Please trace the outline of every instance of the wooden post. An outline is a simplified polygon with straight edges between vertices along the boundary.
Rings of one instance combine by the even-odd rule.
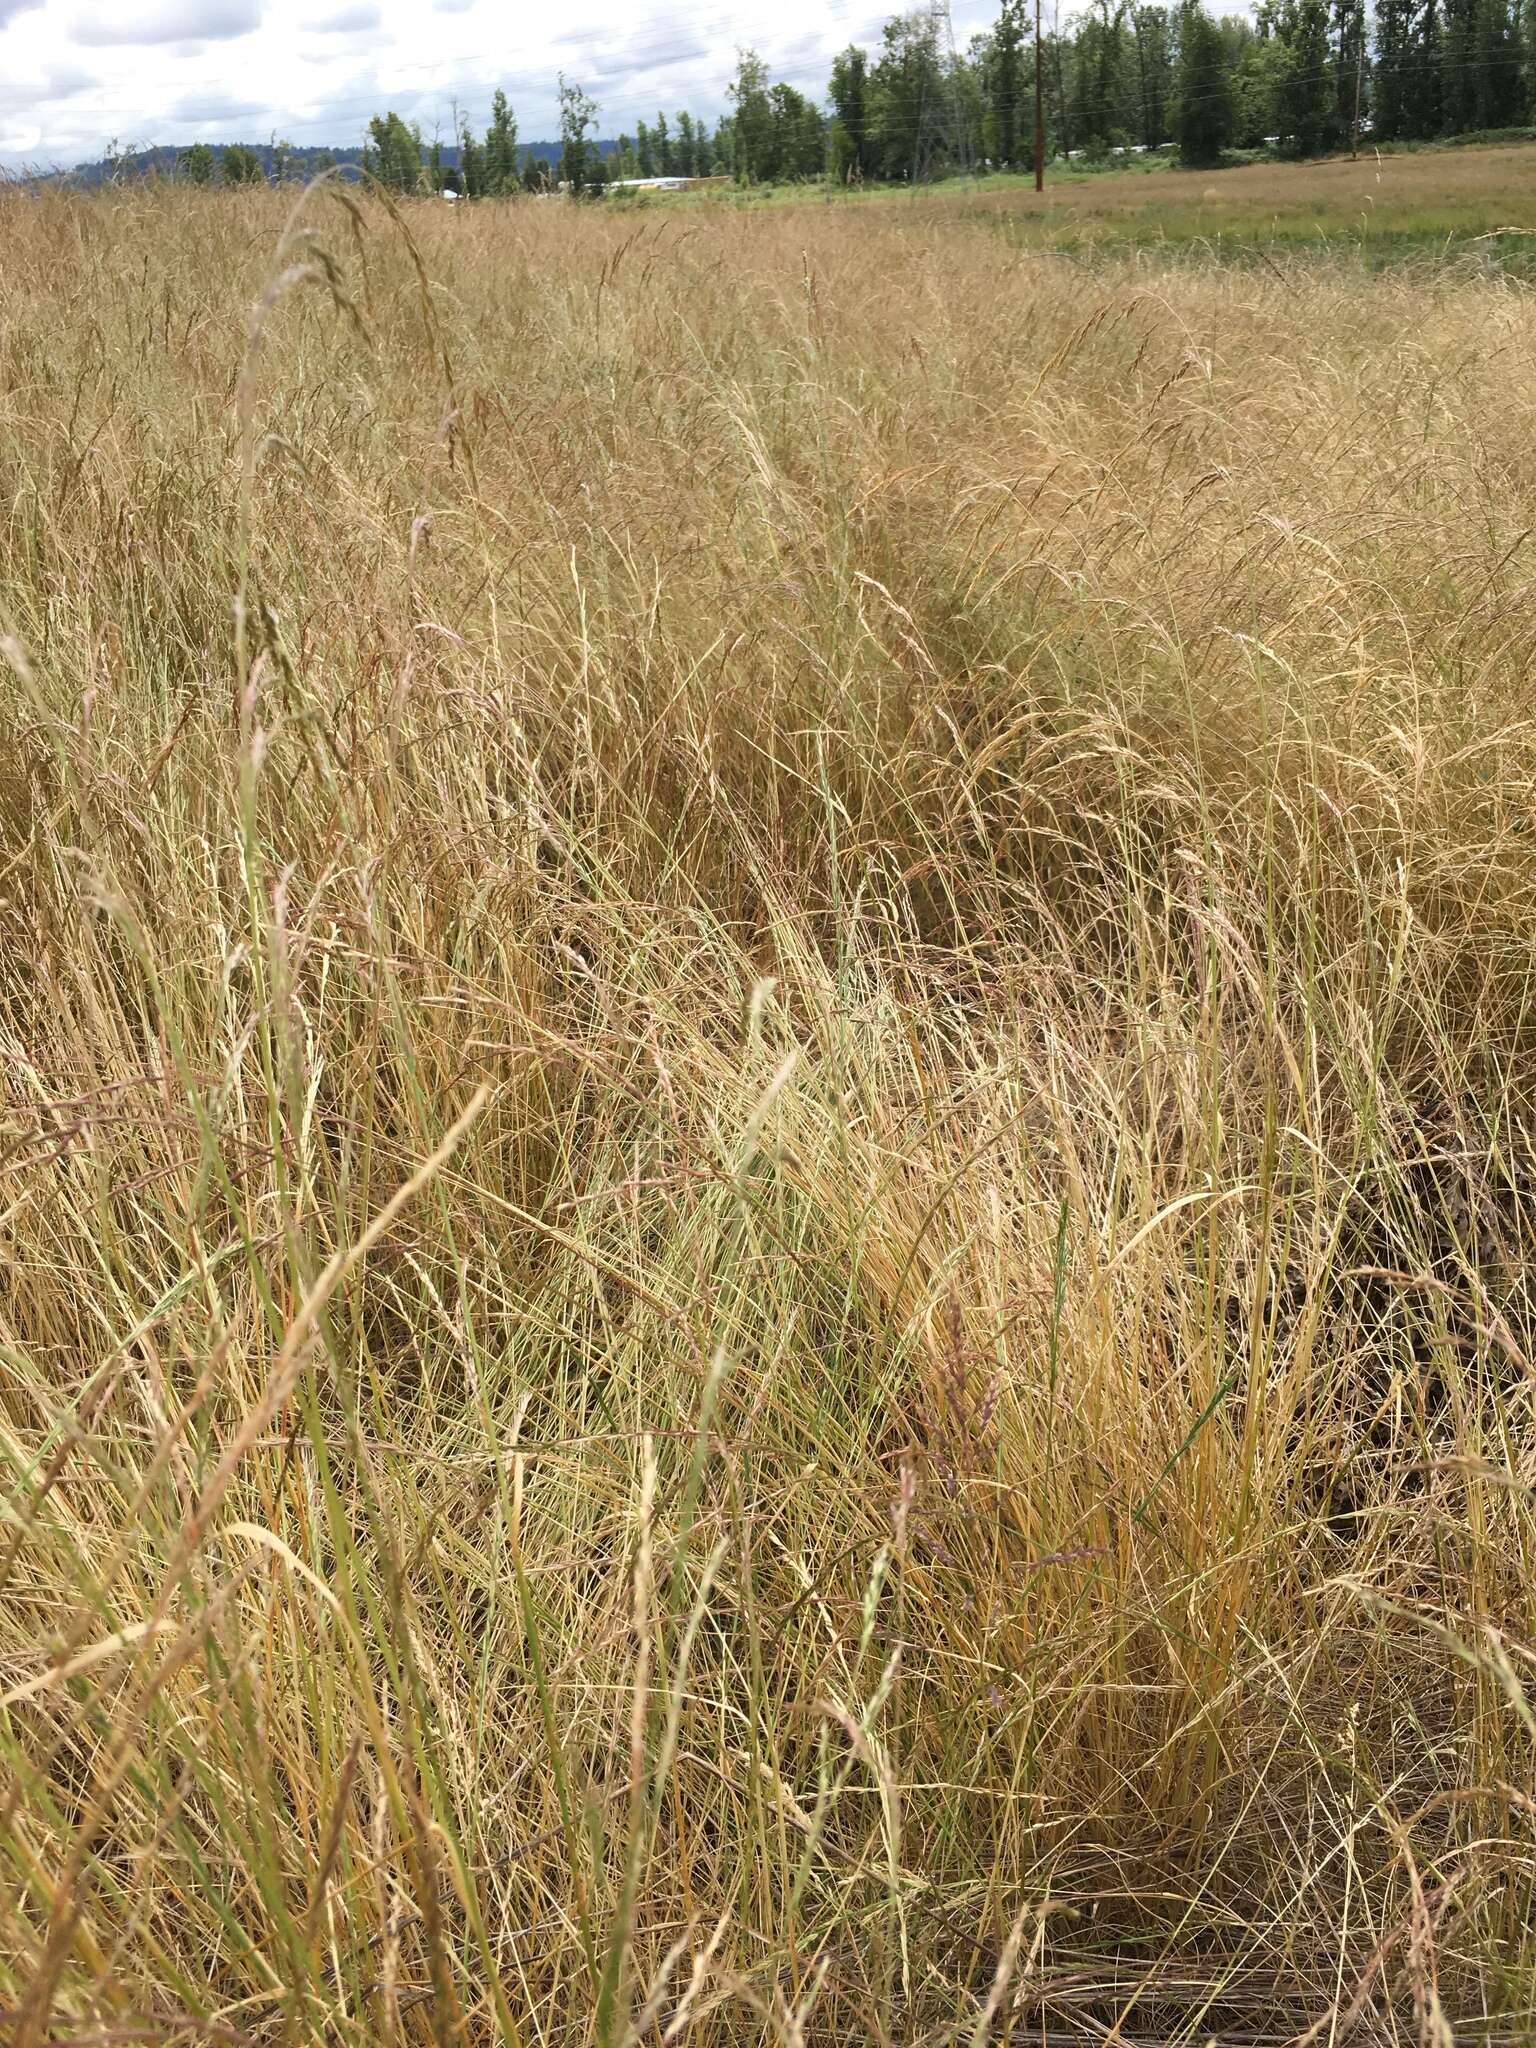
[[[1363,63],[1365,32],[1363,0],[1357,12],[1357,73],[1353,123],[1352,128],[1352,161],[1358,159],[1358,149],[1363,78]]]
[[[1041,17],[1041,0],[1035,0],[1035,116],[1034,149],[1035,185],[1036,193],[1043,193],[1044,135],[1042,89]]]

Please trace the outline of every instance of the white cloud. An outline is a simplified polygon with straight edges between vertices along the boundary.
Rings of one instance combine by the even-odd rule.
[[[0,129],[8,120],[27,117],[40,100],[65,104],[75,96],[93,89],[99,83],[95,74],[79,67],[59,66],[40,73],[8,73],[0,77]]]
[[[431,134],[451,135],[453,111],[483,127],[495,87],[508,91],[525,142],[551,140],[557,133],[556,78],[562,71],[599,101],[598,133],[609,137],[681,107],[712,120],[724,110],[738,45],[754,45],[777,76],[821,97],[832,54],[853,39],[874,48],[887,7],[878,0],[740,0],[734,17],[701,0],[681,11],[661,0],[581,0],[578,9],[510,9],[506,0],[55,0],[0,0],[0,166],[56,167],[99,157],[110,137],[136,145],[259,140],[274,132],[303,145],[356,143],[370,115],[392,107]],[[958,42],[995,15],[998,0],[954,0]]]
[[[171,102],[165,111],[166,126],[176,129],[187,123],[222,138],[240,139],[262,134],[261,117],[265,111],[265,101],[233,92],[206,95],[190,94]]]
[[[310,32],[325,35],[359,32],[379,28],[383,19],[380,7],[371,0],[354,0],[354,4],[344,5],[327,14],[312,19],[305,25]]]
[[[156,45],[187,40],[225,40],[256,31],[262,22],[261,0],[138,0],[138,4],[123,5],[123,0],[101,0],[80,10],[73,22],[74,38],[85,45]]]

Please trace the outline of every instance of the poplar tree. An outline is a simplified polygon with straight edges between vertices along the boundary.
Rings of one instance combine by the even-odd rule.
[[[1217,163],[1232,137],[1233,105],[1224,44],[1218,26],[1195,0],[1186,0],[1178,20],[1179,48],[1175,132],[1181,162],[1190,167],[1208,167]]]
[[[1427,139],[1440,133],[1442,122],[1442,58],[1443,36],[1441,17],[1437,0],[1420,0],[1414,14],[1407,72],[1408,122],[1406,133],[1413,138]]]
[[[1010,168],[1021,159],[1021,135],[1029,126],[1023,111],[1026,94],[1024,50],[1030,34],[1023,0],[1005,0],[987,43],[982,72],[984,96],[983,133],[986,156],[995,164]]]
[[[486,168],[484,147],[478,142],[466,121],[462,128],[459,141],[460,153],[460,167],[464,197],[471,199],[482,197],[486,191]]]
[[[493,95],[491,119],[485,136],[484,155],[485,190],[492,194],[503,195],[516,189],[518,181],[517,126],[504,91],[498,88]]]
[[[1363,120],[1369,108],[1368,77],[1365,55],[1367,28],[1365,0],[1332,0],[1332,38],[1334,58],[1333,142],[1339,146],[1352,142],[1357,115]]]
[[[579,198],[592,185],[602,181],[594,176],[594,145],[588,138],[598,113],[598,106],[583,89],[571,82],[561,72],[558,83],[561,147],[560,176],[574,198]]]
[[[873,163],[869,132],[868,85],[868,60],[864,49],[851,45],[834,58],[828,95],[833,109],[833,166],[835,174],[843,181],[855,175],[861,179],[871,174]]]
[[[1520,39],[1507,0],[1481,0],[1477,19],[1475,45],[1477,88],[1475,118],[1479,128],[1500,129],[1519,121],[1522,99]]]
[[[412,192],[420,188],[423,165],[421,137],[418,130],[407,124],[392,110],[383,116],[374,116],[369,123],[370,146],[365,152],[365,166],[389,189],[399,192]]]
[[[733,166],[738,182],[749,183],[768,175],[773,151],[773,110],[768,97],[768,67],[753,49],[739,50],[737,76],[727,91],[735,109],[732,122]]]
[[[1411,135],[1412,64],[1414,55],[1414,22],[1417,0],[1376,0],[1372,98],[1374,134],[1381,140],[1396,140]]]
[[[242,185],[260,183],[263,177],[260,159],[255,149],[245,145],[234,144],[224,147],[221,168],[223,182],[230,185]]]
[[[1285,63],[1280,75],[1278,118],[1282,139],[1290,154],[1303,157],[1319,154],[1329,141],[1333,114],[1333,81],[1326,0],[1286,0],[1275,16],[1275,30],[1285,50]]]

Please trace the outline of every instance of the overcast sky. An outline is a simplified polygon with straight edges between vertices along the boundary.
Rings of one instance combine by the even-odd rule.
[[[210,140],[264,140],[274,132],[300,144],[356,143],[370,113],[393,108],[450,138],[454,98],[482,128],[495,85],[507,88],[525,141],[555,136],[555,79],[561,70],[592,93],[600,105],[599,133],[610,137],[663,109],[718,114],[740,43],[757,47],[778,76],[820,96],[832,53],[852,39],[872,45],[898,0],[741,0],[736,12],[707,0],[673,8],[648,0],[578,0],[574,10],[499,0],[0,0],[0,164],[47,169],[100,156],[109,140],[136,146]],[[954,0],[954,25],[959,45],[996,10],[992,0]]]

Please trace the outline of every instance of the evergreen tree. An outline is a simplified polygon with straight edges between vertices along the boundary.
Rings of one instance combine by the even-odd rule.
[[[215,159],[213,151],[208,144],[200,142],[182,151],[178,157],[177,170],[178,176],[193,184],[208,185],[212,183],[215,172]]]
[[[675,149],[675,160],[677,164],[677,174],[686,177],[697,175],[697,159],[694,121],[692,116],[684,109],[677,113],[677,139]]]
[[[650,178],[657,174],[653,139],[646,123],[640,120],[636,130],[636,175],[641,178]]]
[[[485,188],[488,193],[502,195],[517,189],[518,177],[517,126],[504,91],[499,88],[493,93],[491,119],[485,136],[484,153]]]
[[[1175,133],[1181,161],[1189,167],[1205,167],[1217,163],[1232,137],[1233,107],[1225,50],[1219,29],[1196,0],[1186,0],[1179,17],[1179,47]]]

